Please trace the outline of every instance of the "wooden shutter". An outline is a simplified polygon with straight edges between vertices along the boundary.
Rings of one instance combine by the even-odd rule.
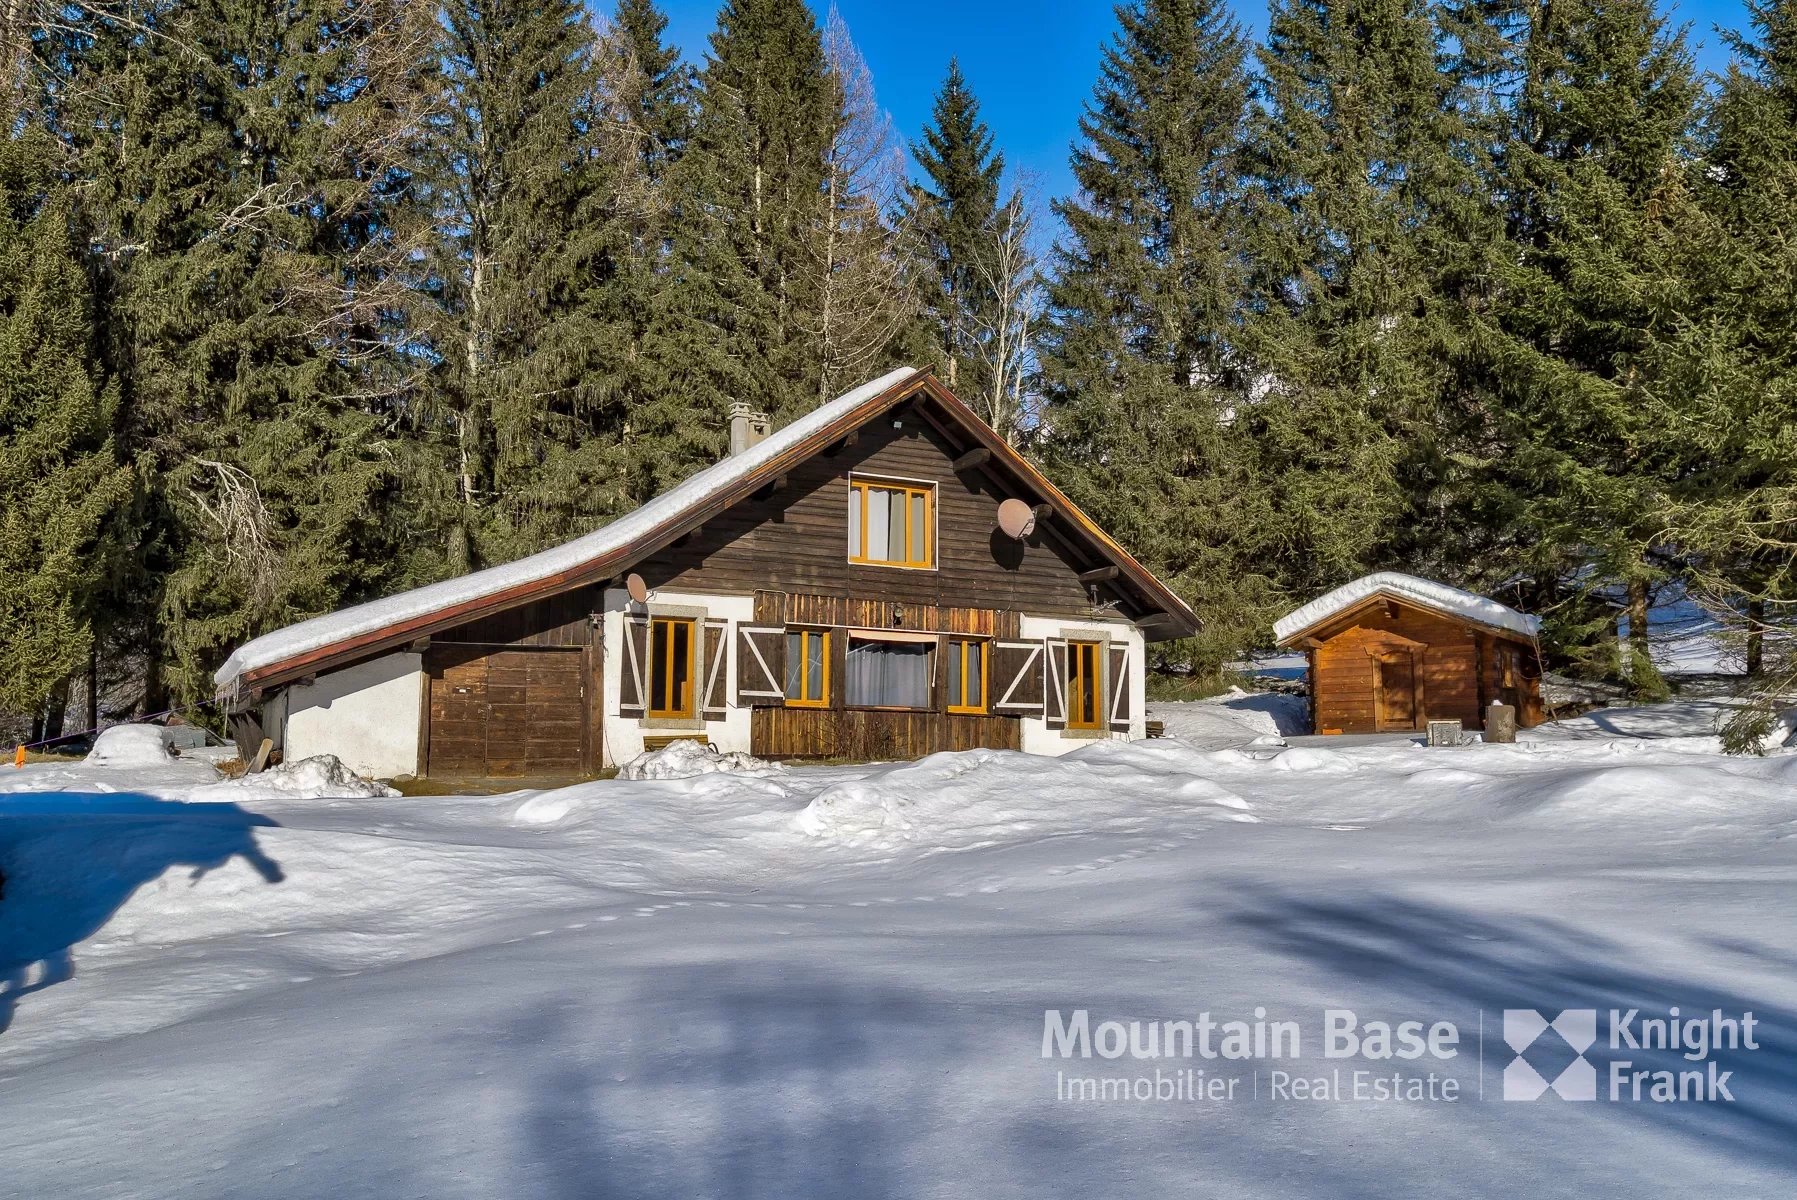
[[[990,645],[991,661],[989,671],[992,704],[991,711],[998,714],[1021,715],[1039,715],[1043,712],[1044,678],[1044,644],[1039,641],[998,641]]]
[[[725,720],[727,712],[727,693],[728,673],[727,668],[728,622],[722,619],[707,619],[704,624],[702,691],[701,696],[702,719],[709,721]]]
[[[785,697],[785,664],[786,632],[783,627],[754,627],[738,625],[736,639],[737,665],[737,702],[740,707],[766,707],[783,705]]]
[[[1048,728],[1057,730],[1066,728],[1067,719],[1068,642],[1064,639],[1048,639],[1046,643],[1046,667],[1047,677],[1045,689],[1046,708],[1044,714]]]
[[[1131,728],[1132,709],[1128,670],[1129,666],[1129,647],[1127,643],[1111,642],[1108,646],[1108,667],[1106,683],[1109,697],[1109,728],[1114,732],[1129,733]]]
[[[627,613],[622,617],[623,639],[620,676],[619,716],[641,718],[646,714],[649,661],[649,621],[647,616]]]

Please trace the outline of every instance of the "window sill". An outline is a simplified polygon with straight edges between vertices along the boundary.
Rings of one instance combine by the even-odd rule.
[[[852,559],[846,560],[851,567],[913,571],[920,572],[933,572],[938,570],[938,565],[934,563],[924,564],[912,564],[893,562]]]
[[[644,728],[657,729],[695,731],[703,731],[706,723],[702,718],[687,716],[664,716],[647,716],[640,721]]]

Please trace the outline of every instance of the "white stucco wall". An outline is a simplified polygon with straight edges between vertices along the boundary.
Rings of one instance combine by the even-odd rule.
[[[624,614],[631,606],[627,593],[620,589],[606,590],[603,609],[603,671],[604,705],[601,730],[603,766],[618,766],[643,753],[645,735],[702,734],[721,751],[750,751],[752,710],[736,706],[737,676],[735,625],[753,623],[753,597],[693,592],[657,591],[646,604],[649,615],[668,608],[683,610],[679,615],[688,615],[692,609],[703,609],[707,617],[732,622],[726,633],[726,715],[723,721],[668,722],[618,716],[624,658],[622,648]]]
[[[418,755],[425,690],[421,654],[397,653],[317,677],[313,684],[295,684],[286,689],[286,716],[282,745],[286,762],[324,753],[333,754],[358,774],[383,779],[419,773]]]
[[[1145,698],[1145,640],[1140,630],[1131,623],[1025,616],[1020,616],[1020,635],[1023,639],[1082,638],[1125,643],[1128,647],[1128,679],[1131,720],[1129,733],[1051,730],[1044,719],[1029,717],[1022,718],[1022,749],[1027,753],[1056,756],[1105,738],[1122,739],[1140,739],[1146,737]],[[1056,686],[1051,677],[1046,685]]]

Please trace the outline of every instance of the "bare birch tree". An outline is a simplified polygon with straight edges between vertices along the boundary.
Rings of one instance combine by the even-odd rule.
[[[873,372],[914,311],[896,231],[886,221],[902,186],[903,162],[888,115],[878,107],[871,73],[837,10],[831,8],[824,35],[825,53],[840,102],[836,126],[828,147],[822,211],[812,237],[813,264],[818,274],[817,301],[808,332],[817,339],[819,354],[818,403],[823,402]]]
[[[1035,374],[1035,352],[1044,303],[1040,257],[1034,243],[1035,212],[1026,186],[1018,186],[998,212],[987,242],[975,265],[992,303],[970,312],[972,351],[984,367],[990,389],[976,400],[983,418],[1013,446],[1034,422],[1037,410],[1028,384]]]

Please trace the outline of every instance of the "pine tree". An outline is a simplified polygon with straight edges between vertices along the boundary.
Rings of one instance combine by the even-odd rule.
[[[1669,32],[1646,0],[1600,5],[1578,2],[1531,9],[1511,127],[1496,150],[1496,185],[1506,202],[1508,252],[1494,263],[1491,289],[1472,321],[1456,384],[1481,413],[1488,447],[1481,476],[1491,518],[1517,529],[1516,558],[1495,565],[1536,578],[1537,600],[1555,599],[1553,641],[1596,670],[1627,673],[1645,698],[1662,689],[1648,653],[1646,622],[1653,586],[1677,565],[1659,538],[1673,492],[1690,468],[1692,448],[1681,420],[1669,415],[1664,351],[1690,301],[1683,246],[1704,237],[1683,169],[1698,91],[1681,35]],[[1631,642],[1624,655],[1603,634],[1614,626],[1619,604],[1628,618]]]
[[[394,314],[404,308],[400,266],[417,246],[395,222],[392,195],[404,187],[404,133],[415,121],[417,63],[425,46],[417,7],[402,0],[347,6],[339,1],[195,0],[178,8],[134,3],[66,15],[35,42],[49,82],[46,109],[85,185],[84,209],[96,248],[108,321],[107,357],[121,390],[123,451],[139,464],[148,489],[138,568],[156,585],[139,596],[149,659],[146,703],[158,705],[165,682],[187,700],[211,694],[211,670],[230,647],[261,631],[337,607],[380,586],[391,564],[368,546],[382,542],[393,484],[385,406],[393,394]]]
[[[1004,161],[957,62],[951,59],[946,76],[935,97],[930,123],[910,150],[925,179],[909,186],[901,218],[924,266],[917,274],[921,305],[928,327],[934,363],[952,388],[967,397],[982,397],[992,390],[991,372],[978,346],[984,327],[991,325],[996,299],[980,264],[988,256],[998,226]]]
[[[1245,39],[1223,6],[1204,0],[1144,0],[1119,10],[1121,33],[1107,52],[1072,161],[1081,196],[1055,205],[1069,232],[1057,248],[1042,357],[1043,451],[1074,498],[1189,598],[1207,623],[1203,642],[1183,648],[1188,663],[1213,671],[1255,639],[1269,598],[1259,565],[1267,523],[1261,504],[1265,491],[1244,443],[1239,417],[1246,391],[1236,337],[1244,290],[1240,176],[1248,92]]]
[[[43,130],[29,126],[0,141],[0,713],[43,713],[53,693],[66,698],[66,680],[85,670],[94,642],[102,564],[101,545],[109,518],[130,492],[130,470],[118,462],[111,433],[117,397],[97,356],[91,291],[76,232],[71,189],[57,177],[59,150]]]

